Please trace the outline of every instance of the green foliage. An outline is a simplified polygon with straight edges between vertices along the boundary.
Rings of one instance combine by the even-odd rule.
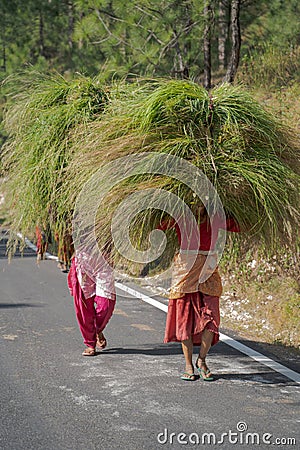
[[[6,90],[10,93],[12,104],[5,117],[5,123],[9,138],[4,147],[4,162],[6,171],[8,175],[7,188],[8,195],[6,201],[14,212],[14,219],[11,227],[12,231],[20,231],[25,235],[33,229],[37,223],[42,224],[50,224],[53,232],[57,231],[62,235],[70,225],[70,211],[59,211],[57,204],[58,193],[64,181],[64,172],[72,156],[72,142],[70,138],[70,133],[77,125],[87,123],[102,113],[108,100],[107,94],[98,82],[82,76],[69,81],[59,75],[46,76],[35,72],[21,76],[11,77],[7,82]]]
[[[5,0],[1,2],[1,11],[0,20],[2,33],[0,38],[3,59],[2,64],[3,72],[7,74],[19,69],[26,64],[33,65],[41,65],[42,59],[44,67],[55,66],[57,70],[69,69],[68,64],[70,63],[68,38],[68,2],[41,0],[29,0],[25,2],[18,0]],[[67,31],[62,33],[62,29]]]
[[[204,1],[184,0],[135,0],[131,2],[125,2],[121,0],[63,0],[29,0],[25,2],[21,0],[3,0],[1,4],[0,25],[2,31],[0,37],[2,78],[25,66],[33,66],[40,71],[54,68],[61,73],[73,73],[77,71],[93,76],[102,71],[108,79],[116,75],[121,78],[131,72],[140,76],[170,76],[182,78],[184,69],[192,79],[198,80],[202,77],[203,63],[202,47],[204,23],[203,11]],[[259,48],[262,41],[280,49],[295,48],[299,45],[299,2],[295,0],[284,2],[280,0],[260,0],[241,3],[242,56],[249,55],[249,51]],[[213,1],[212,48],[213,71],[218,71],[219,3]],[[225,3],[225,17],[226,25],[225,48],[227,63],[230,55],[229,18],[229,2]]]
[[[296,82],[300,83],[300,46],[293,48],[280,49],[270,45],[264,45],[260,47],[260,49],[255,51],[249,56],[244,56],[239,73],[239,78],[243,80],[244,83],[250,86],[263,87],[274,90],[281,87],[287,86]]]
[[[259,48],[262,43],[275,47],[284,51],[287,47],[291,49],[300,45],[299,36],[300,26],[299,22],[300,6],[298,0],[291,0],[287,1],[277,0],[256,0],[251,2],[245,7],[241,7],[241,23],[244,37],[243,38],[244,44],[242,54],[248,53],[246,51]]]
[[[76,3],[84,12],[83,18],[77,22],[75,32],[75,39],[85,45],[91,43],[97,50],[107,73],[115,73],[118,66],[118,74],[134,73],[141,76],[164,75],[171,74],[175,75],[181,70],[177,59],[178,52],[182,53],[187,65],[197,72],[199,61],[195,61],[195,52],[198,52],[198,36],[201,29],[200,20],[201,3],[190,0],[178,1],[136,1],[128,3],[119,1],[108,2],[97,0]]]

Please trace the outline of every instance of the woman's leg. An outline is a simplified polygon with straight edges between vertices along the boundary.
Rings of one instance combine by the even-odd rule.
[[[196,365],[201,371],[201,376],[204,378],[212,378],[212,375],[206,364],[206,357],[212,345],[218,342],[219,338],[219,326],[220,322],[219,301],[219,297],[211,296],[203,294],[202,295],[203,310],[209,311],[212,316],[212,321],[208,322],[205,328],[202,333],[201,340],[201,344],[197,360]]]
[[[211,347],[212,342],[214,337],[214,332],[211,331],[206,328],[203,332],[202,335],[201,345],[200,348],[199,355],[201,359],[205,359]]]
[[[105,297],[97,296],[95,298],[96,324],[97,342],[98,348],[105,348],[107,344],[106,340],[103,334],[103,330],[104,330],[113,313],[115,305],[115,300],[112,300]]]
[[[214,332],[211,331],[207,329],[205,329],[202,334],[202,339],[199,354],[196,365],[201,369],[205,371],[207,377],[211,376],[211,373],[208,368],[206,364],[206,357],[210,349],[214,336]]]
[[[77,320],[78,324],[80,330],[85,344],[88,348],[85,350],[84,355],[87,356],[91,356],[95,354],[96,340],[95,314],[94,301],[94,296],[90,298],[86,299],[80,285],[77,274],[76,267],[75,259],[73,257],[70,269],[67,279],[68,285],[70,292],[74,299],[74,307]]]
[[[95,316],[94,301],[94,297],[87,299],[83,298],[83,293],[80,295],[74,295],[74,301],[75,311],[78,323],[85,345],[90,348],[95,349],[97,336],[96,338]]]
[[[193,351],[193,345],[192,338],[189,338],[189,339],[182,341],[182,348],[185,359],[185,375],[191,375],[191,380],[195,378],[194,375],[194,369],[192,361]]]

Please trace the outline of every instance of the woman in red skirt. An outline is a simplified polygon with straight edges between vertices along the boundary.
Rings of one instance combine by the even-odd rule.
[[[163,223],[159,228],[163,230],[175,228],[180,244],[180,251],[175,257],[173,269],[172,282],[170,293],[164,342],[181,342],[186,366],[181,379],[188,381],[195,380],[194,368],[192,360],[194,344],[200,346],[199,354],[196,361],[196,368],[201,378],[206,381],[213,381],[213,376],[206,363],[206,357],[210,347],[219,341],[219,328],[220,320],[219,299],[222,292],[222,285],[217,265],[217,254],[214,249],[218,238],[218,230],[222,228],[234,232],[241,231],[238,225],[232,218],[228,218],[224,221],[217,215],[209,219],[205,206],[201,205],[198,212],[199,229],[195,238],[195,233],[181,233],[179,223],[172,219]]]

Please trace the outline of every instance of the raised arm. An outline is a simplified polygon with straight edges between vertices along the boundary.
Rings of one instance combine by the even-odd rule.
[[[226,219],[226,230],[232,232],[241,232],[240,226],[239,225],[236,220],[232,217],[228,216]]]

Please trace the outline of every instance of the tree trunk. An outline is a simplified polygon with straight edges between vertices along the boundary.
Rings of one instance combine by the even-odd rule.
[[[179,72],[181,79],[187,79],[189,76],[189,71],[188,67],[184,64],[181,50],[180,48],[178,35],[176,31],[177,30],[173,30],[174,35],[176,38],[176,40],[174,46],[176,51],[179,68],[178,72]]]
[[[74,6],[73,1],[69,0],[67,3],[68,9],[68,44],[70,51],[73,47],[73,41],[74,23]]]
[[[204,82],[203,82],[205,89],[209,90],[211,87],[211,37],[212,15],[212,7],[210,1],[205,1],[204,8],[204,18],[205,24],[203,40],[204,65]]]
[[[233,82],[238,68],[240,56],[241,37],[239,17],[240,13],[240,6],[241,0],[232,0],[231,5],[231,28],[232,44],[230,61],[228,66],[226,75],[224,81],[231,83]]]
[[[6,64],[6,43],[4,35],[4,32],[1,41],[2,39],[2,63],[1,68],[5,73],[7,68],[6,66],[7,62]]]
[[[225,46],[227,37],[228,25],[226,18],[226,12],[228,4],[228,0],[219,0],[219,14],[218,23],[219,27],[218,32],[218,56],[219,68],[220,70],[224,70],[225,66]]]
[[[45,56],[44,39],[44,24],[42,12],[40,10],[39,15],[39,55],[41,56]]]
[[[2,48],[3,60],[2,69],[5,73],[6,71],[6,47],[4,42],[3,41]]]

